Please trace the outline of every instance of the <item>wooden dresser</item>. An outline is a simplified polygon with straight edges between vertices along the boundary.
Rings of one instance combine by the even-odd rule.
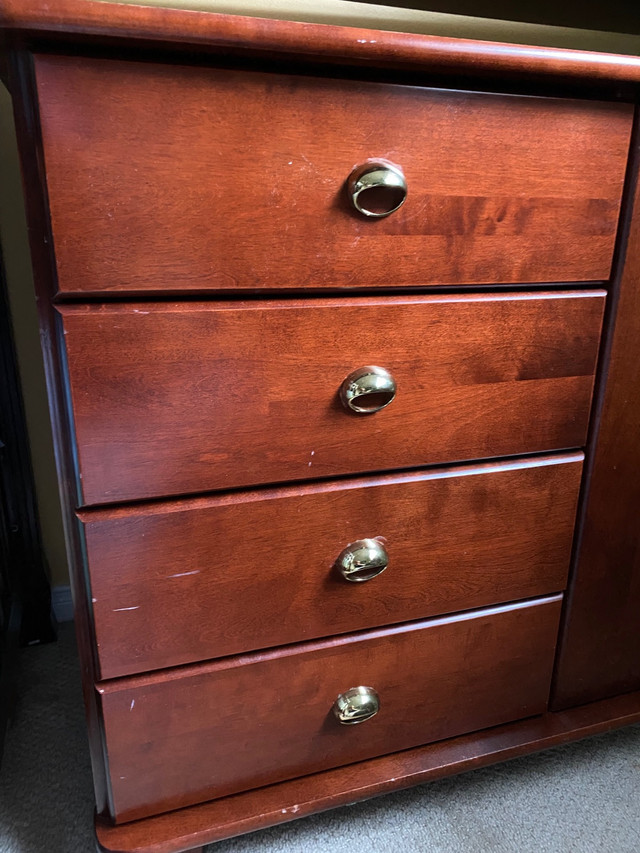
[[[170,853],[640,720],[640,210],[635,202],[638,152],[633,106],[640,90],[640,59],[71,0],[1,0],[6,82],[13,95],[72,576],[96,789],[99,849]]]

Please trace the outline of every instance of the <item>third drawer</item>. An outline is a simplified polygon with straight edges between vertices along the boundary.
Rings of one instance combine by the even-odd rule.
[[[80,516],[85,531],[101,677],[108,678],[510,601],[563,590],[566,582],[582,466],[581,452],[505,462],[448,468],[111,510],[84,511]],[[381,568],[386,554],[387,569],[362,583],[345,580],[339,556],[356,554],[366,577]],[[357,549],[357,543],[369,539],[374,547]]]

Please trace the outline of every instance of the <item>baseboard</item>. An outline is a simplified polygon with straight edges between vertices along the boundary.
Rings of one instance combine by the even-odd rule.
[[[51,593],[52,610],[58,623],[73,621],[74,616],[71,592],[71,588],[68,586],[56,586],[52,588]]]

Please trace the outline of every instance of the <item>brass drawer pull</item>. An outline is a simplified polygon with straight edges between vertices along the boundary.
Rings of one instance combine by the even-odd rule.
[[[359,686],[350,689],[339,695],[335,701],[333,708],[334,713],[339,722],[344,725],[353,725],[366,721],[378,713],[380,706],[379,698],[377,692],[372,688],[364,686]]]
[[[358,212],[369,218],[383,218],[398,210],[406,200],[408,190],[406,180],[401,168],[385,160],[369,161],[356,167],[350,174],[347,184],[349,194],[353,205]]]
[[[380,574],[387,568],[389,560],[388,554],[384,547],[378,539],[367,538],[350,543],[338,557],[337,564],[344,579],[351,582],[362,582],[370,580]]]
[[[395,397],[397,388],[394,378],[386,369],[376,366],[369,365],[353,371],[346,377],[341,386],[340,397],[343,404],[347,409],[358,414],[370,414],[381,410],[390,404]]]

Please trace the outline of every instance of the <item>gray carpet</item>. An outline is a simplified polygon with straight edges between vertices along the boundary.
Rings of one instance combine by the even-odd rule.
[[[561,748],[387,796],[211,846],[210,853],[342,853],[346,849],[382,853],[386,851],[420,851],[424,853],[624,853],[640,853],[640,727],[636,726]],[[22,691],[8,740],[0,780],[0,853],[92,853],[92,790],[72,626],[63,624],[58,644],[22,650],[20,663]]]

